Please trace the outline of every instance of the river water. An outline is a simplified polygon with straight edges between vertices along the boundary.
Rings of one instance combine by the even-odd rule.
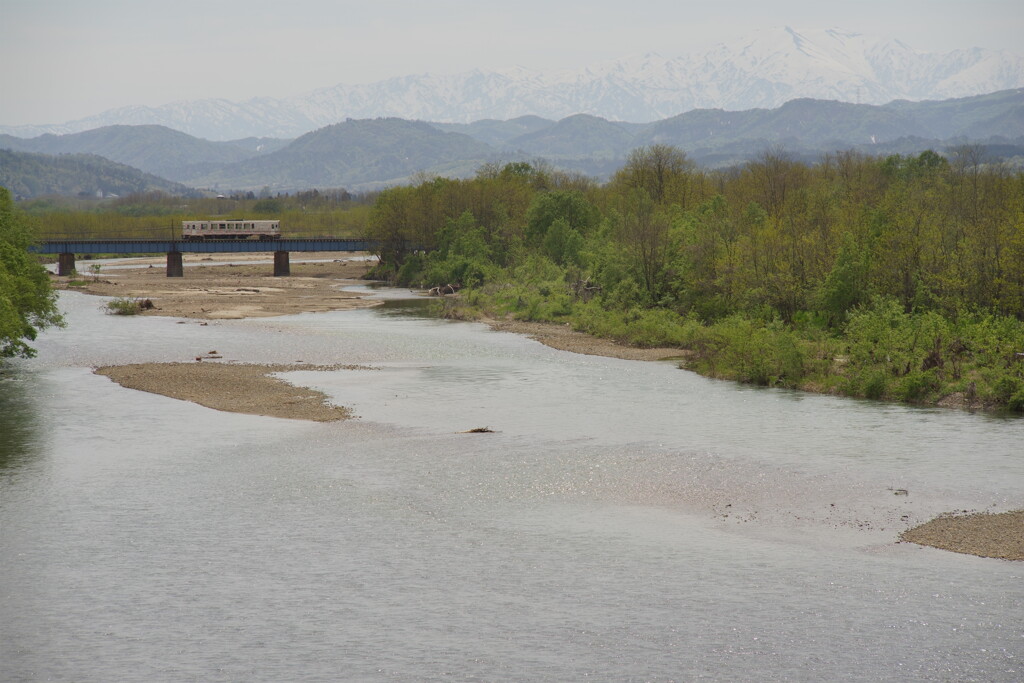
[[[1024,508],[1024,420],[755,389],[705,379],[666,364],[573,355],[479,325],[432,320],[418,304],[384,292],[385,305],[375,309],[201,324],[167,318],[103,316],[96,297],[62,293],[69,328],[41,334],[38,358],[9,365],[0,381],[0,677],[2,681],[693,680],[1021,681],[1024,677],[1024,565],[897,543],[899,532],[944,511]],[[186,361],[214,349],[230,361],[362,364],[367,370],[286,373],[287,381],[321,390],[360,416],[348,422],[323,424],[226,413],[118,386],[90,369],[109,362]],[[486,425],[494,433],[458,433]]]

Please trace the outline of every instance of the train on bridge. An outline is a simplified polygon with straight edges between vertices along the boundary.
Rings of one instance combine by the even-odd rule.
[[[181,240],[186,241],[239,240],[279,240],[281,236],[280,220],[259,220],[240,219],[236,220],[208,220],[182,221]]]

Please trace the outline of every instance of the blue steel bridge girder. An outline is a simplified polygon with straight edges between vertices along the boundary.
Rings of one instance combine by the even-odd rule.
[[[243,253],[289,251],[305,252],[338,251],[354,252],[375,251],[379,244],[377,240],[341,238],[313,238],[309,239],[247,240],[186,241],[168,240],[53,240],[43,242],[30,248],[31,252],[43,254],[59,254],[63,253],[78,254],[151,254],[177,252],[190,253]]]
[[[167,277],[183,277],[182,253],[243,253],[274,252],[274,276],[286,276],[290,274],[289,252],[293,251],[302,252],[374,252],[380,244],[375,240],[339,238],[313,238],[309,239],[284,239],[260,241],[248,240],[179,241],[175,240],[52,240],[30,247],[31,252],[43,254],[58,254],[60,258],[58,275],[69,275],[74,268],[74,254],[146,254],[167,253]]]

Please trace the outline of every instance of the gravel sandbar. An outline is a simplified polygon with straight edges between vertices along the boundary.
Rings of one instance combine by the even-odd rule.
[[[900,536],[903,541],[934,547],[955,552],[985,557],[1024,561],[1024,510],[1000,513],[946,514],[905,532]]]
[[[206,361],[191,363],[152,363],[99,367],[94,372],[108,377],[123,387],[154,393],[199,404],[217,410],[249,414],[324,422],[348,419],[352,416],[349,409],[329,403],[327,396],[321,392],[307,388],[295,386],[271,375],[275,373],[302,370],[328,371],[354,368],[357,366],[274,365],[223,363]]]

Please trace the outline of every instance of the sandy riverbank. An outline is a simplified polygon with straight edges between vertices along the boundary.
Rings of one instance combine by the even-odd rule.
[[[139,269],[111,269],[75,278],[86,283],[73,289],[99,295],[152,299],[155,308],[143,314],[206,319],[261,317],[352,308],[376,305],[354,293],[339,291],[345,280],[358,281],[372,265],[364,260],[355,260],[348,254],[329,255],[329,262],[291,264],[291,277],[272,277],[272,264],[223,265],[224,255],[186,256],[186,266],[184,278],[166,278],[163,258],[125,261],[142,265]],[[345,419],[351,415],[347,408],[331,405],[324,394],[273,378],[272,374],[301,369],[340,370],[347,366],[265,365],[223,363],[207,360],[194,363],[159,363],[106,367],[95,370],[125,387],[161,394],[220,410],[295,419],[322,421]],[[962,553],[1011,560],[1024,560],[1024,510],[999,514],[946,515],[903,533],[899,540]],[[551,347],[572,352],[634,360],[667,360],[686,355],[682,350],[669,348],[651,349],[631,348],[571,330],[566,326],[503,320],[486,320],[494,329],[527,335]],[[254,261],[267,256],[225,255],[238,262]],[[68,288],[69,278],[54,278],[57,287]],[[88,261],[79,262],[80,270],[88,272]]]
[[[53,276],[55,287],[111,297],[149,299],[155,306],[143,314],[206,319],[232,319],[273,316],[374,306],[379,303],[365,300],[357,293],[342,291],[343,282],[357,283],[374,263],[347,253],[325,253],[320,257],[326,260],[308,263],[292,262],[289,277],[273,277],[273,263],[267,263],[267,254],[184,254],[184,277],[170,278],[166,276],[165,258],[161,257],[122,260],[102,265],[98,273],[91,273],[92,262],[84,260],[77,262],[79,273],[75,278]]]
[[[648,361],[673,360],[684,358],[688,352],[682,349],[666,347],[644,348],[626,346],[607,339],[600,338],[576,331],[566,325],[509,320],[486,319],[482,321],[494,329],[525,335],[553,348],[588,355],[596,355],[623,359]]]

